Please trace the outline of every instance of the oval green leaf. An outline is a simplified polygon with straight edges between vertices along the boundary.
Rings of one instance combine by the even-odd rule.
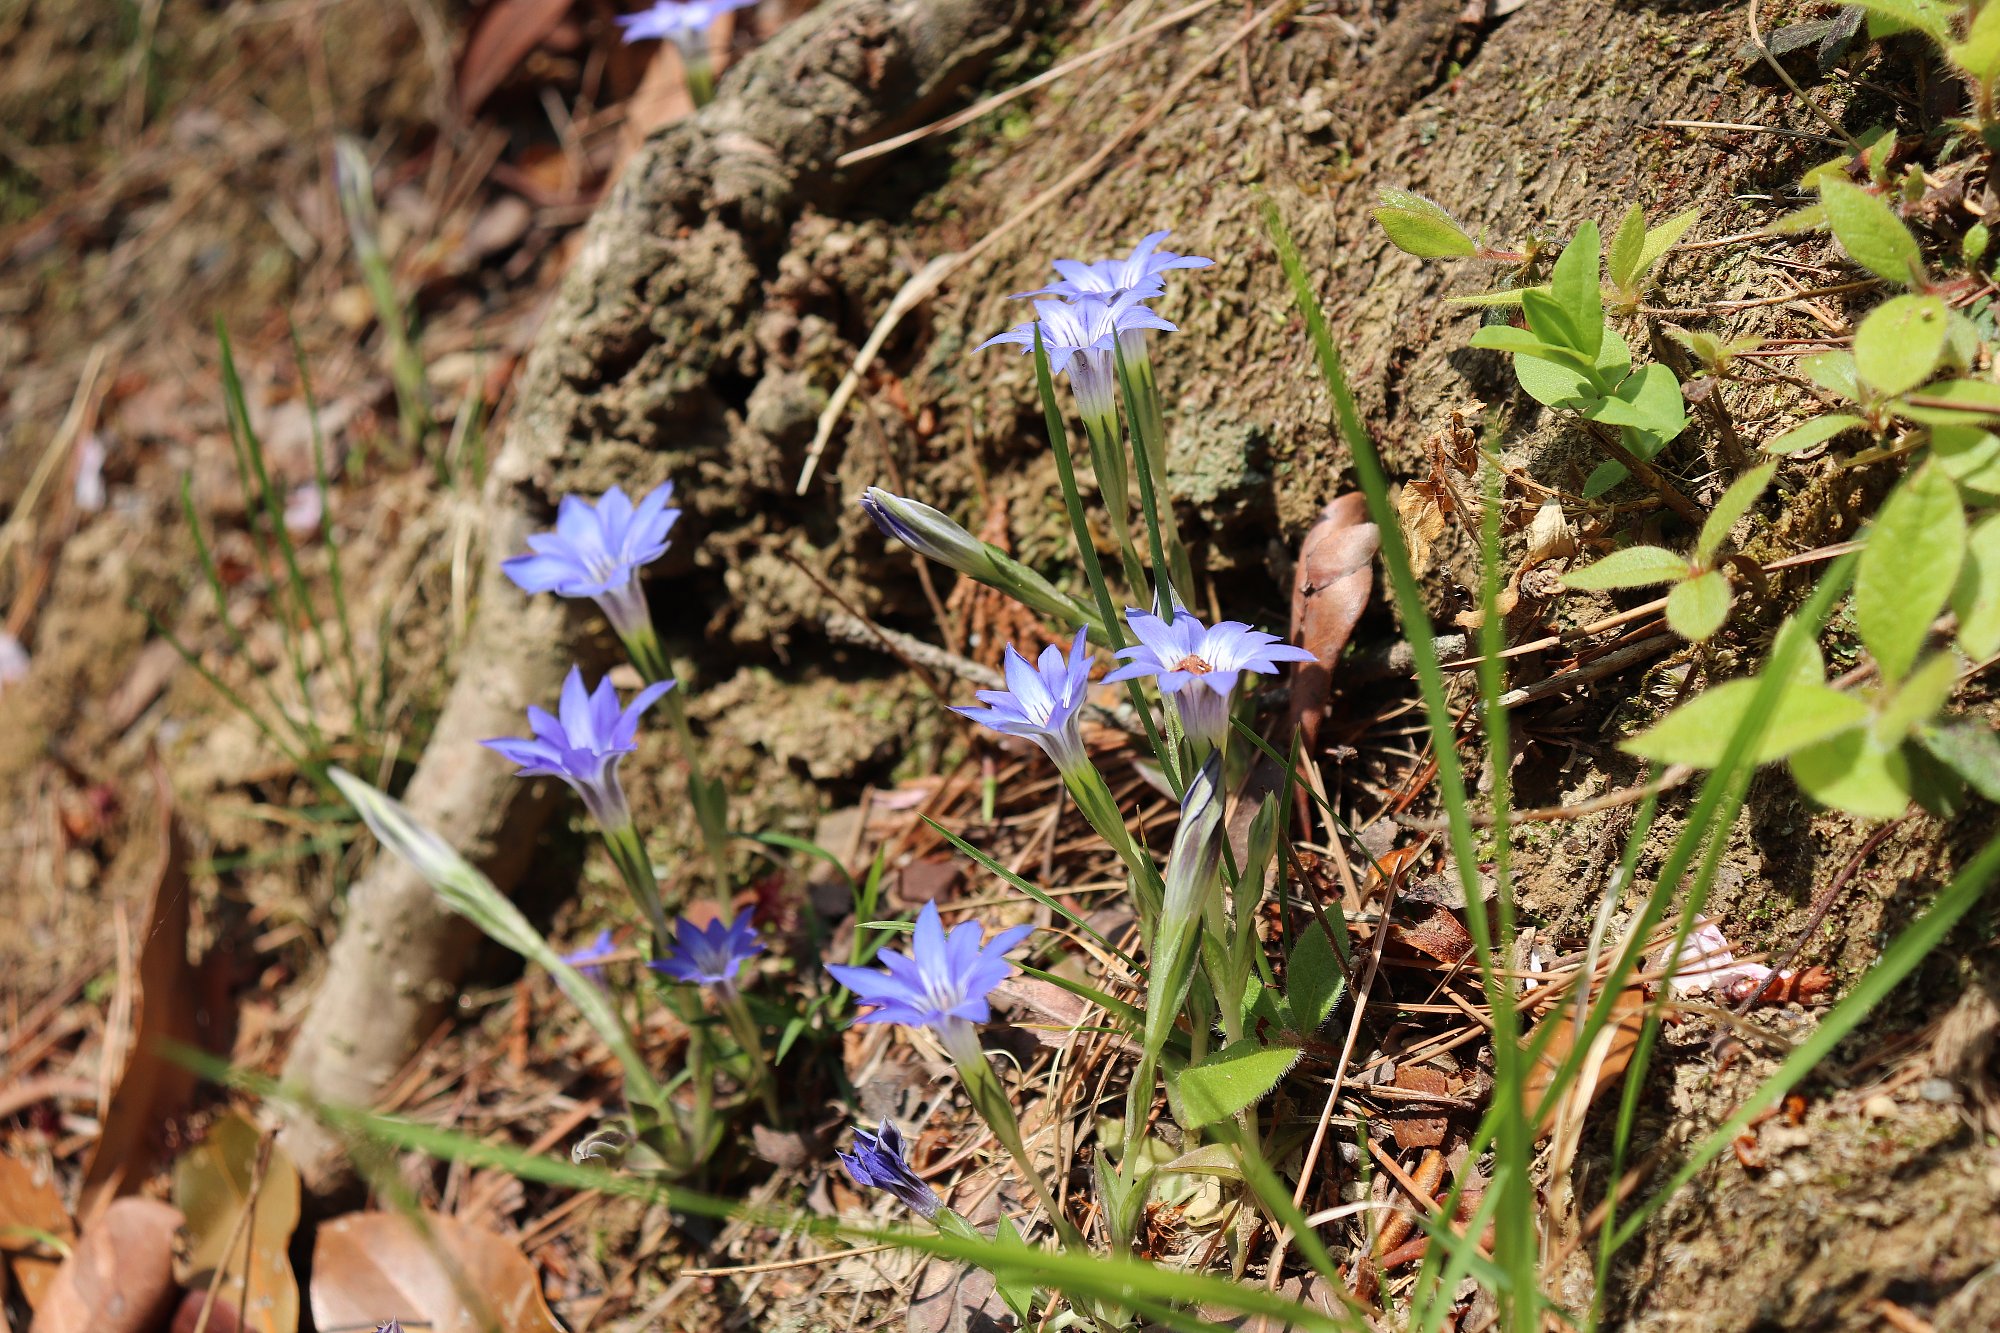
[[[1733,591],[1726,575],[1718,571],[1709,571],[1675,586],[1669,593],[1665,609],[1666,621],[1675,632],[1692,641],[1702,641],[1713,635],[1726,622],[1733,600]]]
[[[1828,176],[1821,178],[1820,195],[1831,230],[1855,263],[1884,280],[1898,286],[1909,287],[1922,278],[1922,265],[1917,241],[1887,201],[1840,177]]]
[[[1200,1064],[1187,1068],[1168,1081],[1169,1093],[1175,1119],[1186,1128],[1193,1129],[1227,1119],[1255,1104],[1271,1091],[1300,1056],[1298,1048],[1264,1045],[1248,1036],[1220,1050]]]
[[[1780,434],[1762,447],[1766,453],[1786,454],[1814,447],[1848,430],[1865,425],[1861,417],[1843,413],[1835,413],[1809,420]]]
[[[1855,331],[1853,350],[1858,378],[1883,396],[1894,397],[1919,386],[1932,377],[1943,357],[1950,328],[1949,309],[1943,300],[1935,296],[1904,295],[1893,298],[1870,313]]]
[[[1959,619],[1958,642],[1962,650],[1976,662],[2000,652],[2000,514],[1983,519],[1972,531],[1966,545],[1966,559],[1951,603]]]
[[[1865,537],[1866,544],[1857,562],[1854,592],[1854,615],[1863,641],[1877,661],[1886,682],[1900,681],[1915,661],[1931,625],[1952,596],[1966,550],[1966,523],[1955,485],[1940,466],[1931,461],[1909,475],[1885,501]]]
[[[1688,578],[1690,566],[1684,557],[1660,547],[1641,545],[1620,550],[1589,566],[1569,572],[1563,576],[1563,583],[1568,589],[1591,591],[1646,586]]]

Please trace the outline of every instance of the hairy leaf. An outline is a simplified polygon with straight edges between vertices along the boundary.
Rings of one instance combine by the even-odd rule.
[[[1264,1046],[1256,1038],[1246,1037],[1212,1054],[1199,1065],[1190,1066],[1168,1081],[1174,1117],[1186,1128],[1193,1129],[1224,1120],[1255,1104],[1271,1091],[1299,1057],[1298,1049],[1284,1046]]]
[[[1476,253],[1477,245],[1447,211],[1432,201],[1414,193],[1385,188],[1379,193],[1380,205],[1372,214],[1394,245],[1406,252],[1421,258],[1466,257]]]
[[[1629,347],[1615,329],[1607,327],[1594,364],[1594,375],[1586,375],[1575,361],[1558,362],[1533,355],[1517,356],[1514,364],[1517,379],[1527,393],[1545,406],[1578,407],[1601,396],[1600,386],[1615,386],[1628,377],[1630,358]],[[1480,345],[1476,335],[1474,345]]]
[[[1341,959],[1327,941],[1327,932],[1312,920],[1302,932],[1287,962],[1286,987],[1295,1022],[1302,1035],[1312,1035],[1332,1014],[1346,985]]]
[[[1601,345],[1604,326],[1600,280],[1601,241],[1597,222],[1589,220],[1581,225],[1552,268],[1550,286],[1552,295],[1574,328],[1578,340],[1571,343],[1587,358],[1594,360]]]
[[[1971,532],[1966,545],[1966,559],[1952,602],[1959,621],[1957,641],[1966,654],[1977,661],[2000,652],[2000,515],[1992,515],[1981,521]]]
[[[1916,667],[1890,698],[1878,704],[1873,729],[1874,738],[1884,746],[1901,742],[1939,713],[1948,701],[1957,679],[1957,660],[1950,650],[1934,654]]]
[[[1868,531],[1855,575],[1854,614],[1862,640],[1876,659],[1886,682],[1900,681],[1914,663],[1932,623],[1951,598],[1965,554],[1967,534],[1964,516],[1955,485],[1934,461],[1910,473],[1882,505]]]
[[[1857,728],[1805,748],[1790,757],[1789,766],[1801,789],[1818,802],[1865,818],[1886,819],[1900,816],[1911,801],[1911,772],[1900,746],[1885,747],[1874,742],[1865,728]]]
[[[1647,759],[1711,769],[1720,763],[1729,739],[1753,704],[1760,681],[1750,676],[1713,685],[1666,716],[1649,731],[1620,743],[1624,751]],[[1792,684],[1781,696],[1767,724],[1754,758],[1757,763],[1769,763],[1840,733],[1864,726],[1870,716],[1866,705],[1859,699],[1816,682]]]
[[[1692,209],[1646,231],[1636,276],[1643,282],[1666,254],[1699,219],[1700,209]]]
[[[1853,347],[1857,376],[1884,397],[1899,395],[1922,384],[1933,375],[1944,355],[1950,323],[1948,306],[1937,296],[1904,294],[1893,298],[1871,312],[1856,330]]]
[[[1988,2],[1979,9],[1968,28],[1964,40],[1946,47],[1946,53],[1950,60],[1969,76],[1983,83],[1991,84],[2000,74],[2000,8]]]
[[[2000,733],[1978,722],[1954,722],[1920,729],[1917,739],[1926,751],[1965,781],[1975,791],[1989,801],[2000,802]]]
[[[1678,584],[1670,590],[1665,609],[1666,621],[1675,632],[1692,641],[1702,641],[1713,635],[1726,621],[1733,602],[1733,590],[1726,575],[1720,571],[1711,570]]]
[[[1633,293],[1642,270],[1640,266],[1646,235],[1642,207],[1634,203],[1621,220],[1606,257],[1606,269],[1612,286],[1621,292]]]
[[[1820,193],[1832,231],[1855,263],[1884,280],[1900,286],[1910,286],[1922,278],[1922,263],[1916,240],[1888,202],[1840,177],[1826,177],[1821,180]]]
[[[1684,557],[1660,547],[1642,545],[1622,549],[1589,566],[1569,572],[1563,576],[1563,585],[1574,590],[1599,590],[1636,587],[1686,579],[1692,570]]]
[[[1627,377],[1611,396],[1599,400],[1584,410],[1586,417],[1603,423],[1633,428],[1657,440],[1655,450],[1680,434],[1686,427],[1685,403],[1678,380],[1664,364],[1653,363],[1640,368]]]
[[[1852,354],[1844,350],[1833,350],[1801,358],[1797,364],[1800,371],[1816,385],[1839,397],[1855,401],[1859,396],[1859,383]]]
[[[1860,417],[1844,413],[1834,413],[1809,420],[1780,434],[1762,446],[1765,452],[1775,454],[1786,454],[1810,448],[1833,438],[1844,432],[1866,424]]]
[[[1771,481],[1778,465],[1774,460],[1752,469],[1736,480],[1719,499],[1702,527],[1695,549],[1697,562],[1705,563],[1719,551],[1737,522],[1756,502]]]
[[[1942,46],[1949,41],[1952,20],[1957,7],[1944,0],[1850,0],[1855,6],[1867,12],[1870,18],[1870,35],[1878,37],[1910,28],[1922,32]]]

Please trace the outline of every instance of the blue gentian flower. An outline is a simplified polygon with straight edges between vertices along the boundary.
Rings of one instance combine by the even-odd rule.
[[[557,776],[577,791],[601,829],[608,835],[631,825],[631,818],[617,771],[622,756],[635,752],[638,720],[648,708],[675,685],[670,679],[644,688],[621,710],[616,689],[607,676],[592,692],[585,689],[580,670],[573,666],[563,686],[557,716],[531,705],[526,711],[533,739],[497,738],[481,742],[520,766],[519,776]]]
[[[907,1164],[902,1135],[892,1120],[885,1118],[876,1133],[857,1128],[854,1132],[854,1151],[835,1153],[857,1185],[886,1190],[901,1202],[928,1220],[933,1219],[942,1205],[940,1198]]]
[[[1206,268],[1213,265],[1213,259],[1158,250],[1158,246],[1170,233],[1162,230],[1145,236],[1125,259],[1109,259],[1091,263],[1065,259],[1052,262],[1063,280],[1036,291],[1013,294],[1016,299],[1042,297],[1114,299],[1137,291],[1147,300],[1164,292],[1163,274],[1169,270]]]
[[[1029,925],[1007,928],[985,942],[981,925],[973,920],[961,923],[946,936],[935,902],[926,904],[916,922],[909,956],[885,949],[880,956],[886,971],[829,964],[827,971],[866,1004],[877,1007],[856,1019],[857,1023],[888,1022],[945,1029],[964,1023],[982,1023],[990,1020],[989,992],[1017,970],[1002,956],[1033,932]]]
[[[754,909],[745,908],[727,923],[718,918],[705,927],[695,925],[685,916],[676,921],[676,943],[665,956],[650,963],[650,967],[683,981],[702,986],[731,987],[743,962],[764,950],[764,946],[757,938],[753,922]]]
[[[528,594],[551,591],[568,598],[591,598],[597,602],[621,638],[651,632],[651,622],[638,581],[638,569],[662,556],[669,547],[669,533],[682,511],[671,506],[675,487],[669,481],[653,489],[635,505],[620,487],[613,486],[595,504],[572,494],[561,499],[554,531],[532,534],[526,539],[531,552],[502,560],[502,570]]]
[[[1125,333],[1150,329],[1173,331],[1177,328],[1141,304],[1150,293],[1133,290],[1115,298],[1087,295],[1073,303],[1049,299],[1034,301],[1037,321],[1020,325],[981,344],[978,350],[1004,343],[1018,344],[1031,353],[1038,323],[1052,374],[1068,372],[1080,411],[1089,425],[1115,420],[1116,382],[1114,343]]]
[[[999,732],[1024,738],[1040,746],[1066,776],[1089,762],[1080,733],[1079,712],[1086,700],[1091,657],[1086,645],[1086,630],[1078,629],[1067,656],[1055,645],[1046,646],[1034,665],[1010,645],[1006,650],[1004,673],[1008,689],[976,691],[982,706],[955,706],[953,711]]]
[[[603,968],[597,964],[616,951],[611,930],[605,927],[588,946],[562,956],[562,961],[577,969],[586,978],[601,985],[604,980]]]
[[[657,0],[651,7],[637,14],[614,16],[623,31],[623,39],[627,44],[645,40],[663,38],[685,45],[690,39],[703,34],[725,13],[754,5],[758,0]]]
[[[1280,662],[1316,661],[1312,653],[1240,622],[1224,621],[1209,629],[1189,612],[1179,611],[1171,623],[1139,609],[1127,609],[1127,620],[1140,643],[1117,652],[1127,663],[1104,676],[1106,683],[1153,675],[1162,693],[1174,697],[1187,736],[1219,747],[1227,736],[1230,699],[1243,671],[1274,674]]]

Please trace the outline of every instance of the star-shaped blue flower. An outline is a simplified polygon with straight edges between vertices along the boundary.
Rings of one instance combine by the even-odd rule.
[[[1047,297],[1116,299],[1129,293],[1138,293],[1145,300],[1164,292],[1163,274],[1172,270],[1205,268],[1213,265],[1213,259],[1158,250],[1170,232],[1160,231],[1146,235],[1126,258],[1086,262],[1069,259],[1054,260],[1052,264],[1063,280],[1035,291],[1016,293],[1015,298]]]
[[[1177,327],[1141,304],[1151,293],[1133,290],[1118,296],[1087,295],[1072,303],[1053,299],[1035,300],[1036,321],[1019,325],[982,343],[977,351],[1002,343],[1018,344],[1031,353],[1038,324],[1053,376],[1067,371],[1081,411],[1087,420],[1102,420],[1115,414],[1115,344],[1122,334],[1152,329],[1174,331]]]
[[[960,1022],[983,1023],[991,1018],[988,994],[1016,969],[1002,956],[1034,931],[1028,924],[1001,931],[987,942],[981,925],[973,920],[959,924],[946,936],[935,902],[925,904],[916,921],[910,955],[885,950],[880,956],[886,971],[829,964],[828,972],[874,1010],[857,1018],[857,1023],[886,1022],[943,1029]]]
[[[1316,660],[1308,650],[1285,643],[1242,622],[1223,621],[1209,629],[1190,613],[1180,610],[1170,624],[1154,614],[1128,608],[1127,619],[1140,644],[1118,650],[1125,664],[1103,677],[1109,683],[1153,675],[1162,693],[1174,697],[1187,735],[1220,747],[1227,735],[1230,698],[1244,671],[1275,675],[1279,663]]]
[[[685,982],[705,986],[731,987],[743,962],[764,950],[753,925],[753,909],[745,908],[727,923],[717,918],[705,927],[695,925],[685,916],[676,921],[676,943],[665,956],[652,962],[648,966]]]
[[[627,43],[659,38],[682,42],[703,33],[725,13],[752,6],[758,0],[658,0],[651,7],[637,14],[614,16],[623,31],[623,40]]]
[[[671,506],[675,487],[667,481],[648,493],[635,505],[620,487],[613,487],[594,503],[571,494],[561,500],[554,531],[532,534],[526,539],[531,552],[502,560],[502,571],[528,594],[551,591],[563,597],[596,599],[621,637],[651,626],[637,581],[640,568],[660,558],[669,547],[669,533],[682,512]]]
[[[630,825],[630,816],[616,770],[623,756],[636,750],[638,721],[650,706],[674,687],[674,681],[663,681],[641,690],[623,710],[608,676],[592,692],[585,689],[580,670],[573,666],[563,686],[557,716],[531,705],[526,711],[533,739],[497,738],[481,742],[520,766],[519,776],[557,776],[578,792],[602,830],[611,831]]]
[[[599,964],[616,950],[611,929],[603,928],[589,945],[573,952],[562,956],[562,961],[578,969],[580,973],[590,980],[601,985],[604,980],[604,970]]]
[[[1065,774],[1089,762],[1080,734],[1079,712],[1086,700],[1091,659],[1086,643],[1086,631],[1079,629],[1066,656],[1056,645],[1046,646],[1033,666],[1012,646],[1007,647],[1004,668],[1008,690],[982,690],[975,693],[984,706],[955,706],[953,710],[1000,733],[1023,737],[1039,745]]]
[[[932,1219],[943,1204],[938,1196],[907,1164],[903,1136],[893,1122],[885,1117],[876,1133],[857,1128],[854,1132],[854,1152],[835,1152],[851,1178],[862,1187],[883,1189],[926,1219]]]

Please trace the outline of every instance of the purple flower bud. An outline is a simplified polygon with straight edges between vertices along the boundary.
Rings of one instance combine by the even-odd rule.
[[[603,928],[589,945],[562,957],[562,961],[577,969],[586,978],[600,985],[604,982],[603,968],[597,964],[616,951],[611,929]]]
[[[1276,636],[1253,630],[1244,622],[1224,621],[1209,629],[1190,613],[1181,610],[1170,623],[1138,609],[1128,609],[1126,619],[1141,643],[1118,651],[1125,664],[1104,676],[1106,683],[1153,675],[1162,693],[1174,697],[1186,735],[1220,747],[1227,734],[1230,699],[1243,671],[1275,674],[1279,662],[1316,660],[1308,650],[1281,642]]]
[[[531,705],[527,711],[533,739],[499,738],[481,742],[520,766],[519,776],[554,776],[566,782],[581,796],[600,829],[608,834],[631,825],[631,817],[616,770],[623,756],[636,750],[638,718],[675,684],[669,680],[645,687],[621,710],[616,690],[607,676],[593,691],[585,691],[580,670],[573,667],[563,685],[558,716]]]
[[[1002,956],[1033,932],[1027,924],[1002,931],[986,942],[979,922],[965,921],[946,934],[935,902],[925,904],[916,922],[909,956],[887,949],[880,955],[886,971],[829,964],[828,972],[874,1010],[857,1018],[856,1023],[887,1022],[944,1029],[958,1022],[987,1022],[991,1016],[987,995],[1016,969]]]
[[[594,503],[573,495],[561,499],[554,531],[532,534],[526,539],[531,552],[502,560],[502,570],[528,594],[551,591],[568,598],[590,598],[598,602],[617,633],[625,638],[650,629],[650,619],[638,583],[638,569],[662,556],[670,545],[668,535],[682,511],[671,507],[674,489],[671,481],[654,488],[636,504],[615,485]]]
[[[650,963],[650,967],[685,982],[706,986],[731,986],[743,962],[764,950],[752,923],[753,909],[746,908],[727,923],[717,919],[705,927],[697,926],[684,916],[676,921],[676,943],[665,956]]]
[[[876,1134],[860,1129],[854,1130],[854,1151],[835,1153],[852,1179],[861,1186],[886,1190],[907,1206],[928,1220],[933,1218],[943,1204],[934,1191],[914,1173],[905,1160],[903,1138],[892,1120],[884,1118]]]

